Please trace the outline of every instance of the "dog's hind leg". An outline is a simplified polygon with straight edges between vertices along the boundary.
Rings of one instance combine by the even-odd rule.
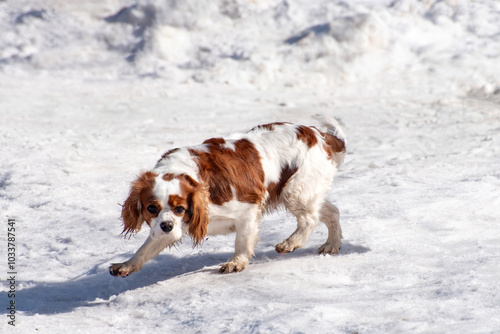
[[[285,254],[293,251],[298,248],[302,247],[306,242],[312,232],[313,232],[317,225],[319,220],[318,213],[314,211],[306,210],[306,208],[299,208],[295,206],[286,205],[292,214],[294,214],[297,220],[297,229],[286,239],[282,243],[277,244],[275,248],[277,252],[281,254]]]
[[[276,245],[275,250],[281,254],[292,252],[296,249],[304,246],[310,235],[316,227],[320,219],[320,211],[331,181],[331,176],[327,174],[322,177],[312,178],[308,177],[310,170],[306,173],[297,173],[290,179],[287,185],[283,190],[281,198],[283,203],[289,212],[290,212],[297,218],[297,228],[289,237],[282,242]]]
[[[320,220],[327,226],[328,230],[328,236],[327,241],[318,249],[319,253],[334,254],[338,254],[341,244],[342,232],[341,227],[339,223],[339,211],[337,207],[329,202],[325,201],[320,211]]]

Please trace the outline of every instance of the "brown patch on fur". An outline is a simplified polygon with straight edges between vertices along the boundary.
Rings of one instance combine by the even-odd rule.
[[[187,209],[187,202],[185,197],[182,197],[178,195],[170,195],[169,198],[168,203],[172,211],[177,207],[181,206],[182,207],[185,209]],[[179,215],[177,216],[181,216],[185,213],[179,214],[178,214],[174,212],[174,214]]]
[[[137,180],[132,183],[131,189],[129,195],[122,208],[121,216],[123,220],[124,226],[122,233],[125,233],[125,235],[139,231],[145,221],[149,224],[149,221],[156,215],[153,215],[146,210],[149,205],[156,205],[160,212],[161,209],[161,204],[155,196],[154,197],[153,190],[154,180],[158,175],[152,172],[145,172],[140,175]]]
[[[221,145],[225,144],[225,142],[226,142],[224,138],[216,137],[218,138],[213,138],[205,140],[203,143],[204,144]]]
[[[271,123],[260,125],[259,125],[251,129],[250,131],[253,131],[259,129],[264,129],[269,131],[273,131],[276,125],[277,126],[278,126],[286,124],[290,124],[291,123],[283,122],[273,122],[275,123]]]
[[[279,203],[279,199],[282,191],[288,182],[288,181],[295,173],[298,169],[297,167],[291,168],[288,164],[282,168],[279,180],[278,182],[274,182],[269,184],[267,189],[269,194],[269,197],[267,205],[269,207],[273,207]]]
[[[163,154],[161,158],[158,162],[164,159],[169,155],[178,151],[179,149],[180,148],[176,148],[169,150]]]
[[[208,214],[208,194],[206,188],[187,175],[181,175],[179,177],[182,196],[182,200],[185,201],[186,212],[184,214],[183,222],[188,223],[189,225],[189,233],[193,240],[193,246],[197,245],[203,241],[206,235],[209,221]],[[174,205],[175,201],[173,199],[172,204]],[[180,199],[178,203],[183,203]]]
[[[309,148],[310,148],[317,144],[318,142],[317,135],[316,137],[317,131],[316,133],[317,130],[307,126],[302,126],[302,125],[297,127],[297,138],[302,141],[306,143]]]
[[[342,153],[346,151],[345,143],[341,140],[336,137],[335,136],[328,133],[321,133],[324,138],[325,143],[324,143],[323,147],[327,154],[329,159],[333,161],[335,161],[335,154],[340,153]]]
[[[190,149],[191,155],[195,156],[199,171],[202,179],[208,187],[209,196],[211,202],[217,205],[221,205],[233,199],[233,188],[238,201],[255,204],[261,203],[265,195],[266,190],[264,186],[264,172],[261,165],[260,156],[257,150],[249,140],[245,139],[241,139],[234,142],[234,150],[225,147],[213,140],[206,140],[207,152]]]
[[[163,175],[162,178],[164,180],[168,182],[169,181],[173,180],[175,176],[176,175],[169,173],[167,173]]]

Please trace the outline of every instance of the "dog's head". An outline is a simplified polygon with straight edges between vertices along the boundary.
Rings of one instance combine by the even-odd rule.
[[[177,175],[171,174],[159,174],[152,172],[144,172],[132,184],[129,196],[123,206],[121,215],[124,223],[123,233],[127,234],[139,231],[145,221],[150,227],[150,237],[155,238],[169,238],[171,243],[179,241],[185,232],[189,233],[196,245],[202,241],[206,235],[208,223],[208,192],[202,185],[186,174]]]

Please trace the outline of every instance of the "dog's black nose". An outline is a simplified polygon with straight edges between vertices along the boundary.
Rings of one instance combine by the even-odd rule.
[[[174,226],[172,222],[168,221],[167,222],[163,222],[160,224],[160,228],[166,233],[171,232]]]

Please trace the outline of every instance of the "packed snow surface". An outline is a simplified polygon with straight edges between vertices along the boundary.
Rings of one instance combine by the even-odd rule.
[[[114,1],[9,0],[0,2],[0,311],[1,333],[479,333],[498,333],[500,326],[500,5],[499,1],[426,1],[184,0]],[[151,169],[165,150],[199,143],[208,138],[246,131],[258,124],[280,121],[316,125],[314,115],[324,113],[338,118],[348,139],[348,154],[328,197],[340,209],[344,240],[338,256],[319,256],[316,249],[326,240],[327,228],[320,224],[305,247],[282,257],[273,248],[295,229],[295,218],[283,210],[264,217],[255,256],[243,273],[218,275],[218,265],[232,256],[235,235],[211,237],[194,250],[188,237],[177,249],[167,250],[128,278],[114,278],[108,274],[108,265],[129,259],[148,236],[148,227],[127,240],[121,236],[120,205],[127,197],[130,183],[140,171]],[[8,218],[15,219],[15,298],[9,297]],[[16,302],[15,326],[8,325],[11,300]]]

